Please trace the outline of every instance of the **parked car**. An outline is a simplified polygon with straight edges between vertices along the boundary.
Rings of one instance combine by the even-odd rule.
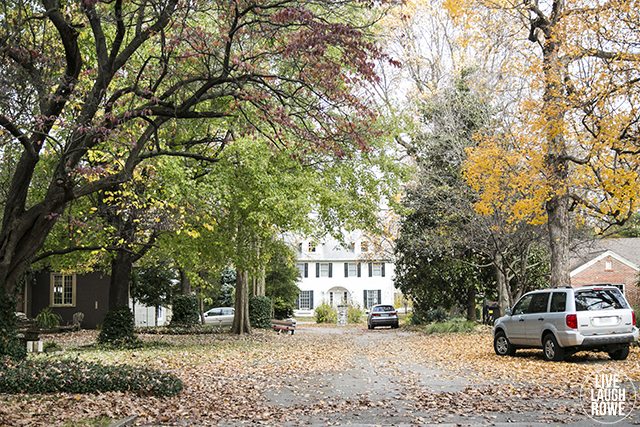
[[[398,315],[396,309],[391,305],[384,305],[374,305],[368,313],[367,320],[368,329],[373,329],[377,326],[391,326],[391,328],[398,328],[399,324]]]
[[[233,323],[235,310],[231,307],[217,307],[209,310],[204,313],[205,324],[212,324],[221,327],[231,327]]]
[[[635,314],[620,290],[613,286],[590,286],[577,288],[566,287],[534,291],[523,295],[513,307],[507,310],[506,315],[496,320],[494,326],[494,351],[500,356],[514,355],[518,348],[542,348],[545,359],[552,361],[561,361],[567,356],[580,350],[606,351],[613,360],[623,360],[627,358],[630,344],[638,339]]]

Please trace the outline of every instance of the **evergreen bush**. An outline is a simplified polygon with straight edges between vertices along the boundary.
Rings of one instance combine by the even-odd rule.
[[[134,317],[129,307],[123,306],[110,311],[106,315],[97,341],[101,344],[105,344],[115,346],[129,346],[137,341],[134,331]]]
[[[177,295],[173,297],[171,326],[179,326],[183,327],[185,326],[196,325],[200,323],[200,318],[198,301],[196,295]]]
[[[358,306],[349,305],[347,311],[347,317],[348,323],[361,323],[362,319],[364,315],[364,311]]]
[[[316,323],[337,323],[337,310],[328,304],[324,303],[320,305],[315,309],[315,317]]]
[[[249,299],[249,316],[251,327],[267,329],[271,327],[271,312],[272,306],[271,299],[265,296],[256,296]]]

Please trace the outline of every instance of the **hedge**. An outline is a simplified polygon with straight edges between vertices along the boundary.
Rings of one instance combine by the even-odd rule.
[[[174,375],[146,368],[123,365],[105,365],[73,359],[67,359],[55,360],[47,359],[25,360],[17,362],[6,359],[0,362],[0,390],[4,393],[19,393],[34,394],[59,392],[78,393],[93,393],[115,391],[131,392],[145,396],[173,396],[179,393],[183,387],[182,381]]]

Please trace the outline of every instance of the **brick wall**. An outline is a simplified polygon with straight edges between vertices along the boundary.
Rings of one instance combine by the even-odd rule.
[[[638,280],[638,271],[612,257],[606,257],[580,272],[571,278],[571,284],[575,287],[599,284],[624,284],[626,297],[633,306],[640,306],[640,295],[637,284]],[[610,263],[611,269],[607,269],[607,263]]]

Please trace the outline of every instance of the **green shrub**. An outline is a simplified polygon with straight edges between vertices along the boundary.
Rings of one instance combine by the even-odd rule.
[[[177,295],[173,297],[172,304],[172,313],[171,326],[176,326],[195,325],[200,323],[200,317],[198,301],[196,295]]]
[[[257,328],[271,328],[271,299],[265,296],[256,296],[249,299],[249,318],[251,326]]]
[[[276,297],[273,301],[274,317],[276,319],[285,319],[293,317],[295,305],[280,297]]]
[[[26,357],[26,347],[20,340],[17,335],[17,325],[15,311],[15,302],[12,298],[5,296],[3,292],[0,292],[0,359],[5,356],[16,359],[22,359]]]
[[[105,344],[113,346],[123,347],[130,346],[138,341],[134,332],[134,317],[129,307],[123,306],[110,311],[106,315],[99,335],[97,341],[101,344]]]
[[[462,320],[453,320],[451,321],[434,323],[427,325],[424,331],[428,334],[439,333],[452,333],[471,332],[476,328],[476,323],[474,322]]]
[[[438,307],[439,308],[431,309],[427,310],[424,316],[425,323],[432,323],[445,322],[448,318],[448,313],[444,308]]]
[[[315,317],[316,323],[337,323],[337,310],[326,303],[324,303],[320,305],[315,309]]]
[[[353,306],[351,304],[348,308],[347,313],[347,317],[348,323],[359,323],[361,322],[364,315],[364,311],[359,308],[361,307],[357,306]]]
[[[145,396],[172,396],[177,394],[181,391],[183,386],[181,380],[174,375],[146,368],[123,365],[105,365],[73,359],[56,360],[46,359],[23,360],[16,363],[10,362],[0,363],[0,390],[6,393],[27,393],[31,394],[60,392],[77,393],[93,393],[115,391],[133,392]]]
[[[35,318],[37,324],[39,328],[46,329],[54,329],[59,327],[61,323],[62,319],[60,315],[54,312],[49,307],[45,307]]]

